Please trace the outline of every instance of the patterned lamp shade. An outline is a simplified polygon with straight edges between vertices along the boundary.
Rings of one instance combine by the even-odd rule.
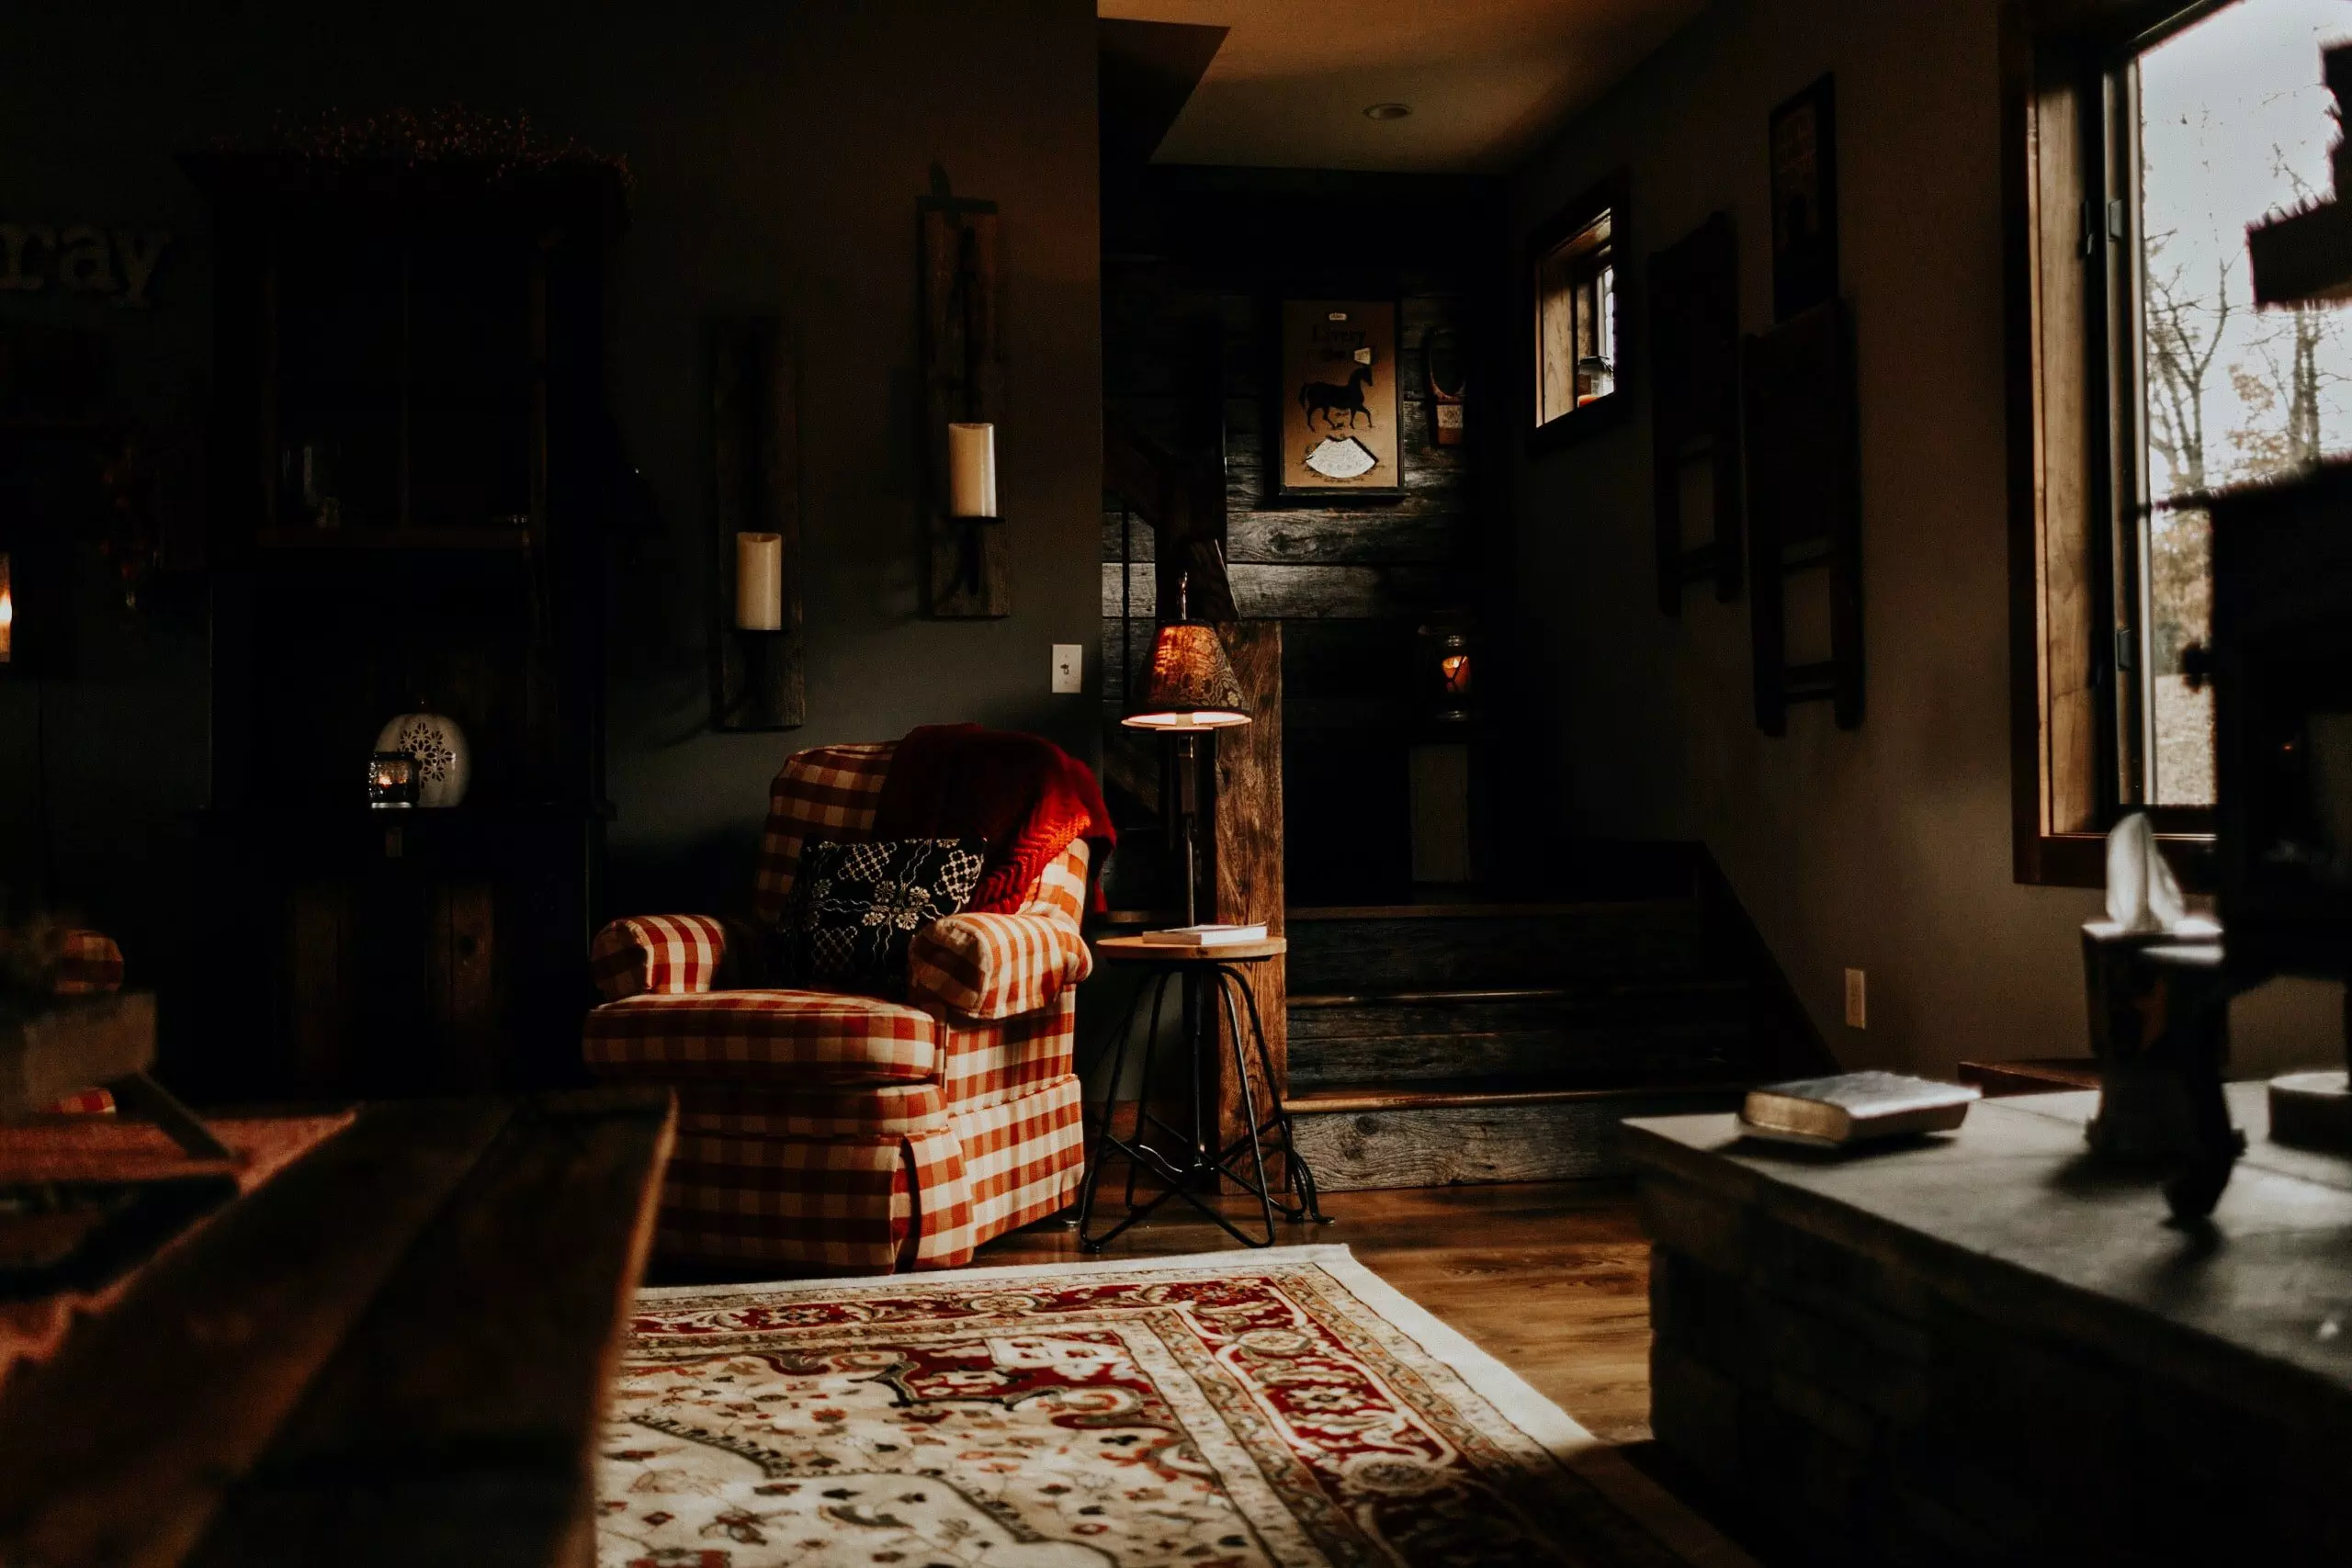
[[[1250,723],[1251,716],[1220,638],[1212,625],[1188,620],[1159,626],[1155,637],[1148,671],[1124,724],[1134,728],[1162,730],[1184,730],[1229,728]]]

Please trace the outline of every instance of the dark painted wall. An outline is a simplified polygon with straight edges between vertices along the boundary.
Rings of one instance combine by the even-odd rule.
[[[1828,71],[1836,72],[1842,278],[1858,340],[1867,718],[1858,731],[1837,730],[1824,703],[1792,708],[1785,739],[1765,739],[1754,724],[1747,608],[1694,590],[1675,620],[1657,610],[1646,375],[1635,362],[1635,419],[1564,450],[1531,457],[1514,443],[1512,587],[1532,701],[1519,835],[1705,840],[1831,1046],[1848,1064],[1944,1072],[1964,1058],[2085,1054],[2088,1045],[2076,927],[2101,908],[2095,891],[2020,886],[2012,881],[1999,31],[1996,0],[1915,6],[1865,0],[1720,0],[1521,169],[1512,183],[1513,232],[1522,237],[1611,170],[1630,171],[1632,216],[1621,251],[1633,322],[1643,321],[1641,259],[1725,209],[1738,229],[1743,329],[1754,332],[1770,320],[1766,128],[1771,107]],[[2238,1072],[2329,1059],[2340,1033],[2333,987],[2281,982],[2240,1002],[2233,1024]],[[1842,1026],[1842,969],[1868,971],[1869,1029]]]
[[[632,221],[608,272],[608,388],[623,441],[654,498],[654,525],[619,546],[611,637],[612,901],[628,907],[732,902],[745,886],[766,783],[787,750],[825,740],[893,737],[922,722],[969,717],[1091,744],[1094,702],[1047,694],[1049,644],[1098,644],[1100,389],[1094,15],[1087,0],[876,0],[873,3],[319,6],[267,0],[228,6],[12,6],[0,12],[0,223],[93,221],[175,231],[142,312],[64,291],[0,292],[0,329],[62,328],[89,334],[112,358],[111,412],[160,427],[201,428],[209,372],[209,284],[202,208],[173,156],[219,137],[257,134],[277,115],[451,105],[513,114],[628,159],[635,180]],[[42,682],[0,674],[0,882],[22,905],[43,893],[121,933],[136,969],[161,977],[202,901],[183,908],[168,894],[191,812],[206,804],[207,619],[201,578],[158,581],[134,615],[109,603],[104,565],[85,543],[71,665]],[[711,315],[779,310],[801,338],[808,725],[792,735],[709,734],[703,626],[709,506],[702,339]],[[919,619],[915,508],[913,205],[936,158],[963,191],[1003,204],[1011,410],[1000,440],[1017,614],[1006,622],[940,624]]]

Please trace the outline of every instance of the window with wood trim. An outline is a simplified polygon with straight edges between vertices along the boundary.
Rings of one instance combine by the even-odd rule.
[[[1596,410],[1615,407],[1621,384],[1619,308],[1616,260],[1623,197],[1613,183],[1571,204],[1531,238],[1529,259],[1532,308],[1533,386],[1532,427],[1538,433],[1561,433],[1594,417]]]
[[[2014,9],[2006,51],[2010,99],[2011,431],[2017,874],[2020,881],[2097,885],[2104,872],[2099,836],[2125,811],[2146,810],[2192,876],[2212,829],[2212,697],[2198,673],[2211,601],[2205,496],[2217,488],[2280,476],[2352,445],[2352,322],[2319,310],[2256,310],[2243,243],[2246,224],[2330,189],[2331,98],[2321,83],[2320,45],[2352,30],[2352,6],[2340,0],[2208,0],[2195,5],[2052,0]]]

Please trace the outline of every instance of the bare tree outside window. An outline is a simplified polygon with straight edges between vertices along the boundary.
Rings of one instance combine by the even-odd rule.
[[[2211,691],[2191,692],[2182,669],[2181,650],[2211,635],[2211,524],[2196,499],[2215,488],[2286,476],[2352,445],[2352,339],[2340,314],[2324,308],[2263,311],[2254,305],[2243,237],[2249,222],[2307,200],[2331,185],[2327,152],[2337,132],[2319,65],[2322,46],[2352,36],[2352,0],[2241,0],[2140,57],[2143,411],[2149,491],[2142,564],[2145,602],[2137,616],[2148,737],[2145,798],[2161,806],[2204,806],[2213,802],[2213,720]]]

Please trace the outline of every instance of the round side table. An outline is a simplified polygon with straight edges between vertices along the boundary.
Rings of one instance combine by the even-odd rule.
[[[1277,1241],[1276,1220],[1323,1222],[1311,1169],[1296,1151],[1289,1117],[1281,1106],[1262,1024],[1244,968],[1284,954],[1287,942],[1280,938],[1199,949],[1154,944],[1136,937],[1108,937],[1094,943],[1099,959],[1148,971],[1115,1033],[1079,1208],[1080,1242],[1087,1251],[1099,1250],[1172,1197],[1181,1197],[1247,1247],[1268,1247]],[[1189,1128],[1152,1110],[1153,1065],[1163,1009],[1170,987],[1178,988],[1182,1047],[1187,1052]],[[1247,1130],[1228,1143],[1220,1143],[1212,1088],[1216,1062],[1216,1023],[1222,1010]],[[1114,1152],[1128,1160],[1125,1217],[1099,1236],[1089,1234],[1105,1156]],[[1142,1085],[1132,1128],[1124,1139],[1114,1128],[1115,1100],[1137,1021],[1150,1002],[1143,1047]],[[1198,1183],[1213,1193],[1219,1179],[1231,1180],[1261,1201],[1264,1237],[1244,1233],[1194,1189]],[[1266,1173],[1269,1134],[1283,1160],[1284,1202],[1277,1202]],[[1261,1114],[1252,1083],[1249,1057],[1252,1049],[1271,1103]],[[1161,1183],[1164,1190],[1137,1206],[1136,1180],[1146,1171]]]

